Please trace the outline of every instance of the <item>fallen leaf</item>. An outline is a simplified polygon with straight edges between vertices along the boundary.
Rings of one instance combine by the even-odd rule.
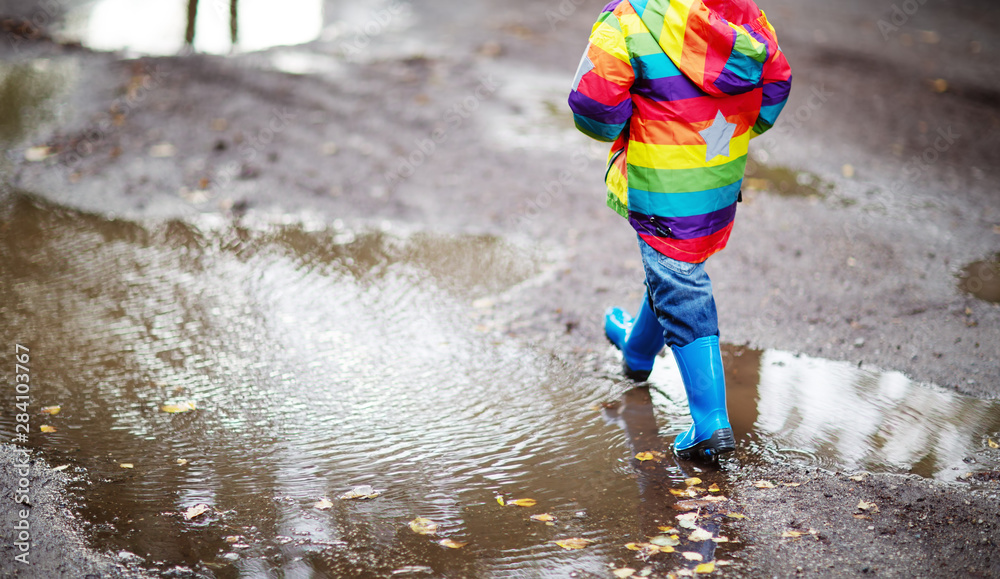
[[[1000,449],[1000,443],[999,443],[992,439],[988,439],[987,442],[988,446],[993,449]]]
[[[694,552],[682,552],[682,556],[687,559],[693,561],[702,561],[703,557],[700,553]]]
[[[501,506],[505,506],[505,502],[503,497],[501,496],[497,496],[496,499],[499,505],[500,504]]]
[[[686,513],[682,514],[679,514],[675,516],[679,520],[690,520],[692,521],[697,519],[698,515],[695,513]]]
[[[680,545],[679,537],[676,535],[667,536],[669,535],[660,535],[650,539],[649,543],[650,543],[658,547],[672,547]]]
[[[43,161],[50,156],[51,152],[50,148],[46,146],[39,146],[26,149],[24,156],[25,161],[30,162],[38,162]]]
[[[763,480],[758,481],[754,482],[754,487],[761,489],[767,489],[776,488],[775,484],[769,481]]]
[[[720,487],[715,483],[713,483],[708,489],[709,492],[717,493],[721,491]]]
[[[684,519],[679,521],[679,526],[686,529],[693,530],[697,528],[697,524],[693,521]]]
[[[857,474],[859,475],[854,475],[848,478],[852,480],[856,482],[860,482],[862,481],[866,478],[866,474]]]
[[[191,520],[200,516],[208,512],[211,508],[209,505],[202,503],[193,506],[189,508],[185,511],[183,516],[187,520]]]
[[[61,406],[55,405],[57,406],[47,406],[41,408],[41,413],[51,415],[53,416],[58,414],[61,410]]]
[[[641,452],[637,454],[636,453],[635,458],[641,462],[646,461],[654,460],[654,455],[650,452]]]
[[[330,509],[334,504],[326,498],[322,498],[314,504],[314,508],[321,510],[326,510]]]
[[[622,569],[617,569],[612,572],[614,576],[620,579],[626,579],[633,576],[636,572],[636,570],[631,568],[620,568]]]
[[[783,532],[781,536],[783,538],[798,538],[806,534],[806,533],[799,531],[788,530]]]
[[[700,478],[696,477],[692,477],[685,480],[685,484],[689,487],[698,485],[702,483],[703,482]]]
[[[438,543],[445,547],[453,549],[459,549],[467,545],[467,542],[459,542],[449,539],[443,539]]]
[[[661,531],[661,532],[669,534],[677,534],[678,532],[677,528],[671,527],[661,526],[657,528]]]
[[[381,492],[376,490],[370,485],[363,485],[361,486],[355,487],[351,490],[343,494],[338,498],[345,500],[360,499],[373,499],[380,496]]]
[[[225,537],[225,541],[230,544],[234,544],[240,542],[242,538],[241,536],[235,535],[233,536],[229,536]]]
[[[694,569],[695,573],[702,574],[706,574],[714,572],[715,569],[715,565],[712,561],[707,563],[700,564]]]
[[[746,519],[746,516],[742,514],[738,513],[730,512],[732,513],[725,513],[725,516],[729,518],[738,519]]]
[[[62,471],[68,468],[70,466],[68,465],[63,465],[55,467],[51,470],[56,471]]]
[[[134,464],[130,463],[120,463],[120,467],[124,469],[132,469],[134,468]]]
[[[551,515],[546,513],[547,514],[539,514],[531,515],[529,519],[542,522],[550,522],[555,521],[555,517]]]
[[[666,546],[662,547],[659,547],[659,551],[665,553],[673,553],[675,552],[675,548],[670,546]]]
[[[782,486],[792,488],[797,487],[801,485],[801,483],[782,483]]]
[[[176,464],[180,465],[184,465],[188,464],[189,461],[186,459],[182,458],[178,458],[177,460],[176,458]]]
[[[44,425],[44,424],[40,426],[40,431],[44,433],[50,433],[55,432],[58,430],[54,427],[49,425]]]
[[[563,540],[554,541],[554,543],[563,548],[569,550],[574,550],[583,549],[594,541],[582,538],[571,538]]]
[[[195,410],[196,408],[195,403],[189,401],[178,404],[168,404],[161,406],[161,411],[168,413],[183,413]]]
[[[713,539],[714,534],[702,528],[698,528],[693,530],[688,537],[688,540],[694,542],[699,542]]]
[[[428,519],[420,517],[418,517],[409,523],[410,528],[417,534],[426,535],[432,535],[436,533],[438,528],[437,524]]]
[[[687,489],[669,489],[669,492],[675,496],[689,496],[688,493]]]
[[[860,500],[856,508],[859,510],[877,512],[878,508],[875,502]]]
[[[513,500],[508,502],[507,505],[513,505],[523,507],[531,507],[536,505],[538,501],[528,498],[523,499],[519,499]]]
[[[720,543],[725,543],[729,542],[729,541],[728,537],[724,536],[720,536],[712,539],[713,542]]]

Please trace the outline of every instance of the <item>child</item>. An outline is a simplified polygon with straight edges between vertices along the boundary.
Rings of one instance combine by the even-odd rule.
[[[569,99],[579,130],[596,139],[613,143],[607,168],[608,205],[630,221],[637,234],[646,276],[646,294],[635,319],[619,308],[609,309],[604,320],[607,338],[623,351],[625,375],[640,382],[648,378],[655,357],[665,344],[671,346],[683,379],[694,425],[674,441],[674,453],[683,459],[713,459],[736,448],[728,418],[716,307],[704,261],[727,245],[741,193],[749,140],[770,129],[787,100],[791,84],[790,68],[779,47],[774,30],[753,0],[612,0],[594,26]]]

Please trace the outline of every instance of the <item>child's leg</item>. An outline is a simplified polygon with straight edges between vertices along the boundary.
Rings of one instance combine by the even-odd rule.
[[[727,412],[725,398],[725,381],[720,349],[717,312],[710,279],[702,264],[685,263],[664,256],[640,239],[639,243],[645,269],[648,294],[651,298],[653,310],[663,328],[665,342],[672,349],[683,379],[694,424],[688,431],[677,437],[674,444],[675,453],[682,458],[711,458],[736,449]]]

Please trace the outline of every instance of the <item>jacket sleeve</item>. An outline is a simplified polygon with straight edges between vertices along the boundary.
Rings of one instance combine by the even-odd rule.
[[[761,110],[757,121],[751,132],[751,138],[761,135],[772,127],[786,104],[790,93],[792,78],[791,69],[780,47],[765,64],[763,72],[763,94]]]
[[[663,15],[663,26],[659,36],[659,43],[666,53],[684,74],[708,94],[718,97],[745,93],[759,86],[765,62],[778,51],[776,39],[768,32],[769,26],[763,13],[754,23],[739,25],[728,22],[706,6],[703,0],[671,0]]]
[[[632,104],[630,90],[635,79],[634,72],[620,23],[612,11],[603,13],[593,28],[587,49],[582,59],[574,81],[569,99],[569,105],[573,112],[576,125],[580,131],[597,140],[607,142],[614,141],[622,132],[632,114]]]

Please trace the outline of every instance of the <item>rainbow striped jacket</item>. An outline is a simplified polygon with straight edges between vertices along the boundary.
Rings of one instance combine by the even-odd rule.
[[[569,100],[579,130],[596,139],[612,143],[606,176],[609,206],[628,219],[640,236],[660,253],[685,262],[700,263],[725,247],[731,232],[742,185],[750,140],[770,129],[786,102],[791,86],[791,71],[765,14],[750,0],[614,0],[604,9],[591,34],[590,41],[575,78]]]

